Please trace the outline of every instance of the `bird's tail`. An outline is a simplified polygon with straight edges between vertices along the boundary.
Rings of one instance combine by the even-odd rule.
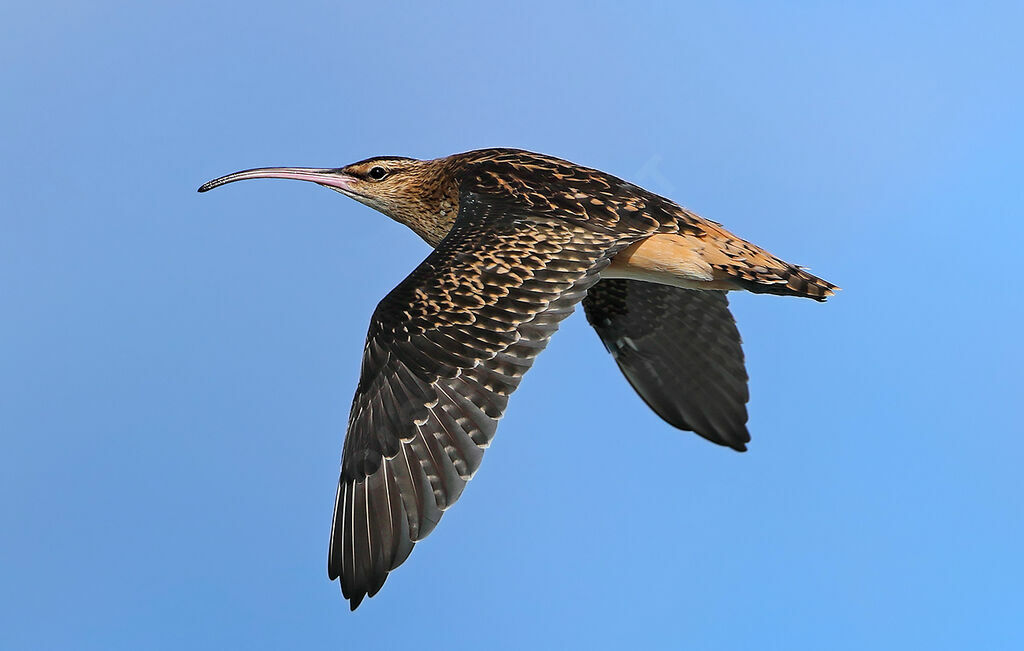
[[[741,289],[756,293],[804,297],[822,301],[835,294],[839,287],[810,273],[804,268],[784,261],[758,246],[734,236],[718,224],[707,222],[706,226],[707,238],[716,245],[704,247],[704,255],[716,280],[724,280]]]
[[[730,274],[734,283],[741,288],[754,293],[804,297],[823,302],[840,290],[838,286],[812,274],[802,267],[785,263],[785,267],[777,268],[756,267],[753,269],[747,268],[737,273]]]

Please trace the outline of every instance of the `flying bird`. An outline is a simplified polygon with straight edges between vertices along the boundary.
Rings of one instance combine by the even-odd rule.
[[[429,256],[380,302],[372,316],[345,439],[329,546],[328,571],[354,610],[366,596],[375,596],[391,571],[407,559],[415,543],[428,535],[476,472],[511,395],[559,325],[582,302],[586,316],[634,389],[652,410],[671,425],[738,451],[746,450],[748,387],[740,338],[725,293],[735,290],[826,300],[838,287],[782,260],[671,201],[617,177],[550,156],[514,149],[483,149],[430,160],[392,156],[374,157],[339,168],[258,168],[230,174],[202,185],[199,193],[242,179],[279,178],[311,181],[355,199],[408,226],[434,249]]]

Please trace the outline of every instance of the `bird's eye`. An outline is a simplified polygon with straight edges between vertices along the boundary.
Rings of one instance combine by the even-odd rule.
[[[388,173],[386,169],[380,166],[374,166],[369,170],[368,175],[371,179],[379,181],[385,178]]]

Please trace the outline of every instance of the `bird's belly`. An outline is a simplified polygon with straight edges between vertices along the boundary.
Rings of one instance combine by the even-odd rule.
[[[671,234],[659,234],[647,238],[628,247],[615,256],[608,267],[601,274],[602,278],[621,278],[663,284],[690,289],[713,290],[727,290],[735,288],[728,281],[714,278],[712,268],[701,256],[699,252],[703,245],[702,241],[687,236]]]

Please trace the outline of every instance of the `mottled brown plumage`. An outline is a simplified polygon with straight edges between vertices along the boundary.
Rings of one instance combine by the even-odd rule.
[[[739,290],[827,299],[837,288],[662,197],[606,173],[544,155],[513,149],[486,149],[429,161],[381,156],[336,169],[268,168],[240,172],[204,184],[200,192],[239,179],[274,177],[314,181],[360,201],[405,224],[436,249],[380,303],[372,317],[344,446],[328,565],[353,609],[380,589],[388,575],[434,527],[476,471],[512,393],[560,323],[582,300],[589,320],[635,390],[668,423],[740,451],[750,439],[746,427],[747,378],[739,336],[724,291]]]

